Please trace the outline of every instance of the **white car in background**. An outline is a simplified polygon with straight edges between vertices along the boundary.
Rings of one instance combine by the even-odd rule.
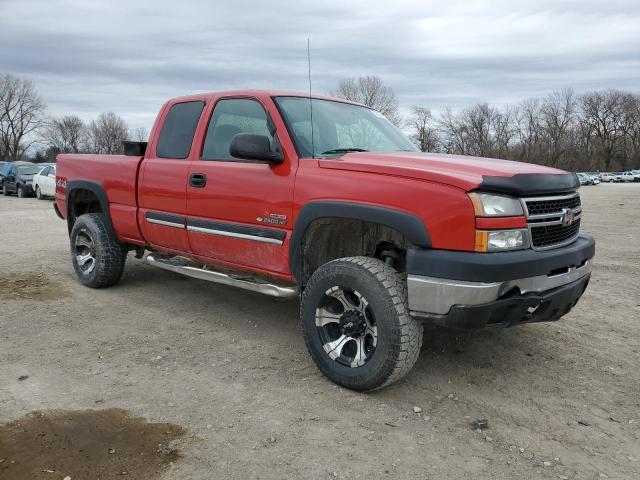
[[[42,169],[33,177],[32,186],[35,192],[37,198],[41,200],[45,197],[52,197],[55,195],[56,183],[56,165],[47,165]]]
[[[606,172],[608,173],[601,173],[601,174],[600,178],[602,182],[610,182],[608,183],[617,182],[621,182],[622,180],[621,175],[620,175],[616,173],[610,173]]]
[[[622,181],[625,182],[632,182],[636,181],[636,177],[635,176],[631,171],[626,171],[628,172],[622,172],[621,177]]]

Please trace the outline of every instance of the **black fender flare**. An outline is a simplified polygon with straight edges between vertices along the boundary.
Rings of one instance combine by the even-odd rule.
[[[88,180],[72,180],[67,183],[65,197],[67,212],[67,221],[69,233],[71,233],[72,228],[73,228],[70,199],[73,192],[77,190],[87,190],[95,194],[99,202],[107,223],[108,228],[115,232],[112,223],[110,215],[108,198],[103,186],[96,182]]]
[[[359,220],[380,224],[394,229],[406,236],[409,241],[415,246],[425,248],[431,248],[431,241],[426,227],[423,221],[413,214],[391,208],[350,202],[334,201],[313,201],[306,204],[299,212],[291,236],[289,246],[289,258],[290,270],[298,282],[302,284],[302,243],[307,229],[312,222],[321,218],[341,218]]]

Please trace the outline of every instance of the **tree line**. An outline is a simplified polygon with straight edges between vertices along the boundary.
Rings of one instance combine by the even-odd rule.
[[[385,114],[390,121],[408,132],[418,147],[423,151],[517,160],[574,171],[602,171],[640,169],[640,95],[624,91],[611,89],[577,94],[571,89],[556,91],[542,98],[529,98],[518,103],[496,107],[483,103],[473,105],[456,112],[447,106],[437,117],[425,106],[413,106],[408,118],[402,119],[399,113],[398,103],[392,90],[376,76],[341,80],[334,95],[368,105]]]
[[[515,104],[492,106],[487,103],[479,103],[457,111],[446,106],[437,116],[426,106],[412,106],[407,118],[402,117],[394,90],[376,76],[340,79],[333,95],[367,105],[377,110],[409,134],[420,150],[425,151],[509,159],[541,164],[574,171],[607,171],[640,168],[640,94],[610,89],[577,94],[571,89],[559,90],[541,98],[529,98]],[[88,124],[75,115],[56,117],[46,116],[46,106],[31,80],[5,73],[0,78],[0,158],[12,161],[29,158],[35,161],[53,161],[58,153],[88,153],[111,154],[122,153],[122,139],[146,141],[149,133],[143,127],[131,132],[124,119],[112,112],[102,113]]]
[[[97,118],[86,123],[76,115],[54,117],[46,115],[46,106],[31,80],[8,74],[0,76],[0,160],[29,160],[37,162],[52,162],[59,153],[81,153],[118,154],[123,152],[122,140],[131,139],[146,141],[148,136],[147,130],[141,127],[131,132],[124,119],[112,112],[100,113]]]

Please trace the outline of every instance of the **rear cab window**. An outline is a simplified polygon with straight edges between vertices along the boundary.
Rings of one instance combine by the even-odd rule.
[[[165,118],[159,137],[156,149],[156,155],[160,158],[185,159],[189,156],[194,137],[194,134],[204,107],[204,101],[191,101],[173,104]]]

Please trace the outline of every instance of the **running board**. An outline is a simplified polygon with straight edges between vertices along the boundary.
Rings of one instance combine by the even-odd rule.
[[[146,259],[149,264],[163,269],[199,279],[221,284],[228,285],[278,298],[296,298],[299,294],[299,288],[296,286],[283,286],[267,283],[255,278],[244,276],[227,274],[220,272],[209,270],[204,267],[193,266],[186,264],[180,264],[171,261],[172,259],[157,258],[152,254],[148,254]]]

